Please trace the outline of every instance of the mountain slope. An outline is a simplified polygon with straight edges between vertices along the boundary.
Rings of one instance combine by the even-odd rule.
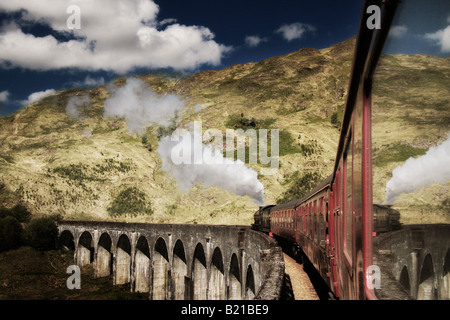
[[[157,151],[161,130],[157,125],[149,126],[142,135],[130,132],[123,118],[104,118],[104,103],[111,95],[108,85],[89,90],[76,89],[59,92],[24,108],[15,114],[0,119],[0,202],[8,206],[22,200],[36,214],[61,214],[67,219],[104,219],[153,222],[251,224],[253,212],[258,207],[253,200],[216,187],[204,188],[199,184],[187,192],[179,189],[174,178],[162,170],[162,161]],[[280,168],[272,175],[263,175],[261,163],[247,165],[258,172],[258,178],[264,186],[266,203],[275,203],[292,184],[292,178],[307,173],[316,173],[324,177],[331,173],[337,148],[339,120],[342,116],[350,73],[355,39],[352,38],[329,48],[319,50],[307,48],[279,57],[273,57],[259,62],[236,65],[220,70],[203,71],[186,78],[166,75],[143,75],[139,77],[159,94],[175,93],[182,97],[187,107],[178,114],[177,127],[186,127],[193,121],[202,121],[203,131],[213,128],[225,133],[232,119],[240,118],[280,129]],[[384,189],[393,169],[409,156],[420,156],[431,146],[444,139],[449,131],[450,67],[449,59],[418,55],[414,56],[383,56],[374,86],[374,200],[381,203],[384,199]],[[429,198],[443,203],[448,186],[440,186],[439,191],[425,190],[425,201],[419,203],[407,197],[401,204],[405,208],[410,205],[423,206]],[[65,111],[71,97],[88,95],[92,102],[79,109],[81,118],[72,118]],[[445,207],[435,208],[440,220],[447,219]],[[120,77],[114,84],[122,87],[126,80]],[[129,215],[123,215],[121,209],[128,206]],[[405,86],[409,89],[400,91]]]

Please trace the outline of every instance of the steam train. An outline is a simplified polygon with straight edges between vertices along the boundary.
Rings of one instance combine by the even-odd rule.
[[[290,243],[295,248],[302,251],[312,263],[328,285],[334,295],[340,299],[376,299],[370,271],[372,266],[372,240],[374,229],[374,207],[372,201],[372,154],[371,131],[371,102],[372,78],[380,56],[399,2],[395,0],[366,0],[364,4],[356,44],[350,81],[341,128],[334,168],[332,174],[318,185],[304,197],[281,204],[262,207],[256,213],[253,228],[261,231],[268,232],[281,241]],[[372,18],[371,9],[377,6],[380,10],[380,28],[369,28],[368,20]],[[381,216],[377,214],[375,225],[380,230],[387,225],[380,224]],[[385,207],[386,219],[392,218],[396,214]],[[375,207],[377,211],[383,212],[382,207]]]

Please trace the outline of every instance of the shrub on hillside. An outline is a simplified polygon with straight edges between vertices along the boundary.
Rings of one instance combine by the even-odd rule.
[[[48,217],[46,218],[38,218],[31,220],[24,230],[24,239],[26,244],[39,250],[48,250],[56,248],[56,241],[58,234],[58,230],[54,219]]]
[[[297,170],[290,179],[288,179],[291,184],[287,191],[281,195],[277,202],[281,203],[286,202],[303,197],[309,192],[316,187],[318,183],[322,180],[322,176],[317,172],[309,172],[301,176]]]
[[[0,206],[0,219],[3,218],[10,216],[16,218],[18,222],[25,222],[23,223],[29,222],[31,218],[31,214],[26,207],[21,204],[16,205],[10,209],[3,206]]]
[[[120,192],[114,199],[110,205],[107,209],[108,213],[113,217],[124,216],[128,215],[134,217],[141,213],[151,215],[153,212],[150,201],[146,200],[146,195],[135,187],[128,187]]]
[[[22,226],[19,221],[15,218],[11,216],[8,216],[0,219],[0,251],[5,251],[19,247],[22,243],[21,238],[22,240],[22,234],[23,230]]]

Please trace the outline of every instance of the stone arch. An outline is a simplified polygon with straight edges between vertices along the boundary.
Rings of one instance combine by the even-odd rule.
[[[94,247],[93,238],[90,232],[86,231],[84,231],[79,238],[77,248],[76,257],[76,264],[81,267],[88,265],[94,261]]]
[[[150,270],[151,266],[150,259],[150,251],[148,243],[146,237],[142,236],[138,239],[136,246],[134,264],[134,292],[149,292],[150,288]]]
[[[245,295],[245,300],[250,300],[254,299],[256,293],[255,286],[254,276],[253,269],[251,265],[248,265],[247,270],[246,276]]]
[[[402,269],[400,274],[400,278],[399,281],[405,291],[410,295],[411,295],[411,291],[410,278],[407,266],[405,264]]]
[[[437,291],[435,285],[435,275],[433,263],[430,253],[425,258],[421,270],[419,280],[418,294],[417,299],[420,300],[437,300]]]
[[[220,248],[216,247],[213,253],[210,266],[210,271],[208,289],[208,296],[209,300],[224,300],[226,297],[226,291],[224,271],[224,267],[222,255]]]
[[[96,277],[103,277],[108,276],[112,274],[112,269],[113,251],[112,240],[109,234],[106,232],[100,236],[98,243],[97,249],[96,268]]]
[[[241,278],[238,259],[236,254],[233,254],[231,258],[229,274],[229,282],[228,299],[231,300],[241,300],[242,296],[242,293]]]
[[[115,284],[118,285],[129,283],[131,279],[131,244],[127,234],[123,234],[119,237],[116,248],[115,263]]]
[[[188,272],[185,250],[182,240],[177,240],[174,247],[173,252],[173,264],[172,271],[174,298],[176,300],[187,300],[189,296],[189,284],[187,276]]]
[[[193,268],[192,272],[193,284],[193,300],[206,300],[207,296],[206,294],[207,284],[207,275],[206,256],[202,244],[198,243],[195,249],[194,254],[192,268]]]
[[[58,239],[58,247],[61,248],[65,248],[69,250],[75,250],[75,244],[74,237],[71,231],[67,230],[63,230],[59,236]]]
[[[155,244],[153,260],[153,300],[164,300],[168,298],[169,287],[170,279],[170,269],[168,253],[167,247],[166,243],[163,238],[158,238]]]
[[[450,249],[448,249],[444,259],[441,290],[441,295],[440,299],[443,300],[450,300]]]

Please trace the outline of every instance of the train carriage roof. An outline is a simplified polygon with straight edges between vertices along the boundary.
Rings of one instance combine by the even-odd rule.
[[[273,211],[290,209],[294,209],[313,196],[331,183],[332,175],[330,175],[320,183],[313,189],[307,194],[301,198],[300,198],[284,203],[275,206],[270,210]]]

